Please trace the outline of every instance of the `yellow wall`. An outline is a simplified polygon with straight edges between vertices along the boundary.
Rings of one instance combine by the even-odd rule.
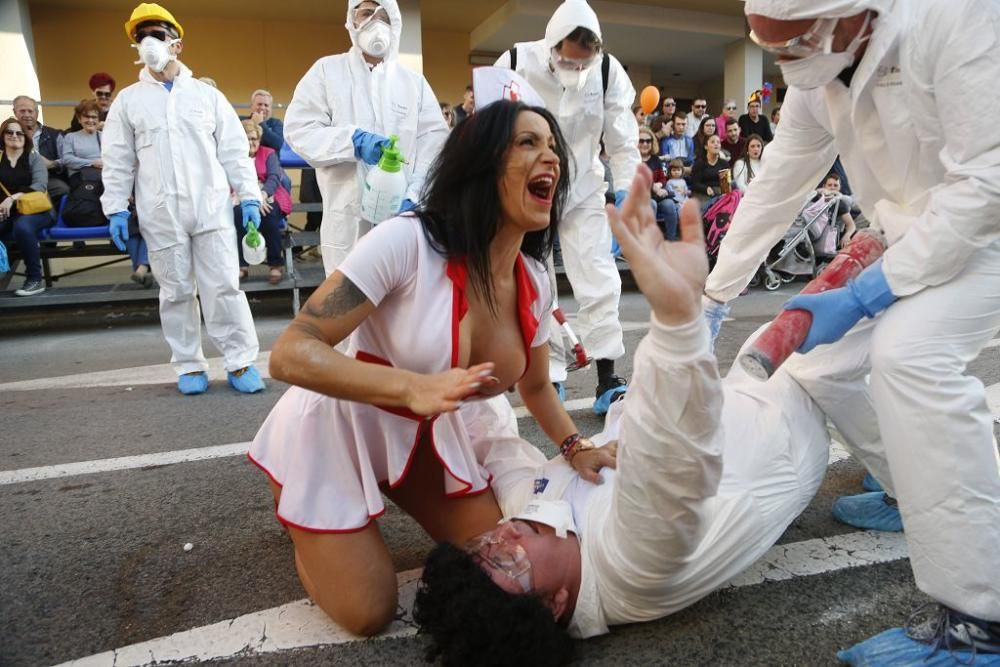
[[[439,100],[455,105],[461,102],[466,86],[472,83],[472,68],[469,61],[470,38],[468,33],[429,29],[425,28],[422,33],[424,74]]]

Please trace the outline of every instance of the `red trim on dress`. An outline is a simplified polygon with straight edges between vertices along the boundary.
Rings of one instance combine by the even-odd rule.
[[[452,319],[452,332],[451,341],[452,345],[451,360],[451,368],[457,367],[459,360],[460,334],[460,324],[469,309],[466,291],[468,274],[467,265],[465,258],[452,258],[447,261],[446,274],[453,284]]]
[[[538,297],[537,291],[525,266],[523,256],[519,253],[515,262],[515,278],[517,285],[517,309],[520,327],[526,355],[526,365],[521,377],[523,378],[530,366],[531,358],[531,347],[539,326],[539,322],[532,311],[532,307]]]

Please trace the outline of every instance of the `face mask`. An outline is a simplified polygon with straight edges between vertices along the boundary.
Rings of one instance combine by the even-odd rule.
[[[587,77],[589,69],[579,70],[567,70],[559,68],[554,68],[554,72],[561,85],[567,90],[578,91],[582,89]]]
[[[378,58],[384,58],[389,51],[392,38],[392,34],[390,26],[380,20],[371,19],[359,29],[357,37],[358,45],[366,54]]]
[[[561,500],[532,500],[520,513],[510,518],[541,523],[552,527],[558,537],[565,539],[568,532],[577,532],[573,518],[572,509],[568,502]]]
[[[818,53],[798,60],[780,61],[778,63],[786,83],[791,86],[806,90],[822,87],[834,80],[842,71],[852,66],[855,61],[856,53],[863,43],[870,38],[865,33],[870,21],[869,14],[858,34],[849,45],[845,51],[833,53]]]
[[[144,64],[153,72],[163,72],[168,64],[171,60],[176,60],[176,56],[170,53],[170,46],[180,40],[173,39],[167,42],[162,41],[153,37],[146,37],[137,45],[133,44],[132,46],[138,49],[139,60],[135,61],[135,64]]]

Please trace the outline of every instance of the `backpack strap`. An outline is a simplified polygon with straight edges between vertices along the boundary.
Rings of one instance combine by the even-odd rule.
[[[508,51],[510,62],[510,69],[516,72],[517,66],[518,49],[515,44]]]
[[[610,62],[610,55],[606,52],[604,52],[601,68],[602,80],[602,88],[604,97],[606,97],[609,84]]]

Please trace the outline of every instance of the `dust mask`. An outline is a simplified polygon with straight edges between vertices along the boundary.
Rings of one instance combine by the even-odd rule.
[[[364,53],[377,58],[384,58],[388,53],[390,48],[392,37],[391,27],[380,20],[374,19],[369,21],[359,29],[357,36],[358,45]]]
[[[159,73],[164,71],[166,67],[171,60],[176,60],[176,56],[170,53],[170,46],[180,40],[175,39],[167,41],[162,41],[151,36],[147,36],[137,45],[133,44],[132,46],[138,49],[139,60],[135,61],[135,64],[145,64],[151,71]]]
[[[785,82],[790,86],[805,90],[818,88],[826,85],[834,80],[840,73],[854,64],[856,59],[856,53],[863,43],[870,38],[865,33],[870,22],[871,15],[869,14],[857,35],[843,52],[823,53],[817,53],[810,56],[794,60],[784,61],[778,61]]]

